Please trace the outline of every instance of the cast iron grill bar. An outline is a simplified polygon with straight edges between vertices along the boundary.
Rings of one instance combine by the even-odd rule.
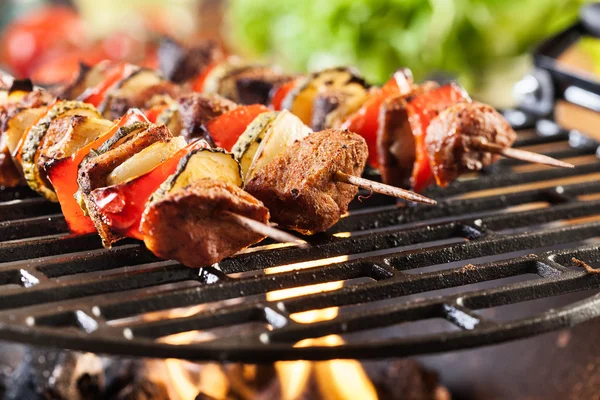
[[[312,248],[258,248],[201,270],[192,270],[170,261],[160,261],[138,242],[126,241],[111,250],[100,249],[97,237],[68,235],[65,222],[56,206],[42,201],[29,191],[18,189],[0,190],[0,287],[0,339],[114,354],[255,362],[294,359],[367,358],[412,355],[474,347],[530,336],[583,322],[598,315],[600,300],[597,296],[534,316],[505,322],[482,318],[478,310],[590,289],[600,289],[600,276],[573,267],[572,256],[592,265],[600,261],[600,248],[596,243],[600,234],[600,197],[581,200],[579,196],[600,193],[600,181],[589,178],[600,171],[600,162],[587,161],[573,170],[542,169],[532,172],[513,173],[512,168],[523,163],[505,159],[483,172],[478,179],[453,183],[448,189],[433,189],[428,193],[441,200],[438,207],[398,207],[375,195],[325,234],[310,238]],[[317,339],[310,347],[293,347],[294,341],[331,334],[362,333],[375,328],[430,319],[442,318],[460,329],[412,337],[349,343],[335,347],[322,347]],[[265,329],[258,333],[234,334],[210,342],[173,345],[156,339],[181,332],[237,326],[246,323],[261,323]],[[485,197],[459,198],[471,192],[573,178],[588,174],[585,182],[564,181],[560,187],[548,182],[547,187]],[[267,300],[266,294],[278,290],[338,282],[337,289],[278,300]],[[523,138],[517,146],[561,144],[575,134],[549,126],[538,125],[552,135]],[[342,307],[334,320],[304,324],[294,321],[295,313],[329,307]],[[596,145],[589,141],[582,146],[545,151],[549,155],[565,158],[593,155]],[[290,269],[289,264],[319,261],[309,268]],[[527,281],[496,285],[494,281],[522,277]],[[530,256],[520,255],[556,246],[565,247]],[[531,204],[530,210],[508,212],[506,208]],[[158,319],[145,319],[143,313],[162,312]],[[492,289],[468,288],[483,283],[492,284]],[[496,260],[484,262],[476,261],[489,256]],[[429,266],[438,270],[418,272]],[[414,300],[416,294],[429,299]]]

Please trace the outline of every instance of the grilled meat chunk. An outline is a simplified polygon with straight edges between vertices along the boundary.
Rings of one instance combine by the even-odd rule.
[[[205,41],[198,45],[188,47],[170,38],[167,38],[162,41],[158,50],[159,68],[163,75],[168,79],[178,84],[183,83],[194,78],[206,67],[216,61],[224,58],[223,52],[220,46],[214,41]]]
[[[179,116],[182,128],[180,134],[189,142],[198,138],[202,138],[212,142],[204,128],[204,124],[212,119],[221,115],[237,107],[237,104],[225,98],[215,94],[204,94],[193,93],[184,95],[179,98]]]
[[[489,105],[475,102],[471,103],[463,102],[454,105],[441,112],[437,117],[432,120],[427,130],[426,141],[427,150],[432,169],[438,185],[445,186],[464,172],[480,171],[484,167],[495,162],[499,156],[478,149],[476,145],[481,142],[485,142],[499,145],[503,147],[510,147],[516,139],[517,135],[502,115]]]
[[[337,171],[352,175],[360,176],[365,166],[368,154],[367,146],[363,138],[351,132],[330,129],[311,134],[304,139],[296,142],[255,174],[253,178],[246,183],[246,190],[266,205],[272,213],[272,220],[284,228],[292,229],[305,234],[312,234],[325,231],[339,220],[340,216],[347,211],[348,205],[359,191],[355,186],[334,181],[333,177]]]
[[[427,82],[414,88],[410,93],[390,98],[383,102],[379,116],[379,125],[377,134],[378,160],[383,181],[394,186],[408,186],[416,156],[415,147],[415,140],[408,117],[406,106],[411,98],[439,87],[436,82]]]
[[[105,247],[110,247],[113,243],[122,237],[114,232],[113,232],[109,224],[103,220],[98,210],[98,206],[91,195],[93,190],[99,188],[107,187],[107,178],[114,169],[138,152],[157,142],[167,142],[173,137],[165,126],[160,126],[153,126],[134,135],[110,150],[98,155],[90,154],[82,163],[78,172],[78,181],[81,199],[85,208],[96,227]]]
[[[13,161],[12,157],[3,137],[0,137],[0,187],[13,187],[18,186],[25,183],[21,173]]]
[[[162,258],[176,260],[187,266],[197,268],[213,264],[263,239],[264,237],[240,225],[221,213],[229,211],[267,224],[269,217],[269,211],[263,204],[241,189],[230,184],[210,179],[201,179],[148,205],[144,213],[140,227],[146,245],[153,253]]]

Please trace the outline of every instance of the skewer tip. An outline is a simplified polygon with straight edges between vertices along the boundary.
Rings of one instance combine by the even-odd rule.
[[[361,188],[382,194],[414,202],[431,205],[436,205],[437,201],[414,192],[367,179],[351,175],[338,171],[334,176],[334,180],[357,186]]]
[[[269,237],[281,243],[291,243],[301,248],[307,248],[310,246],[306,241],[302,240],[291,234],[264,223],[255,220],[229,211],[224,211],[223,214],[224,214],[246,228],[264,236]]]
[[[474,142],[475,146],[481,150],[500,155],[505,157],[528,162],[563,168],[567,168],[571,169],[576,167],[574,165],[545,155],[510,147],[504,147],[481,140],[480,141]]]

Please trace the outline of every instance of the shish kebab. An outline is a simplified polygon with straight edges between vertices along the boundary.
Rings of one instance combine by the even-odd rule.
[[[22,167],[30,186],[48,198],[54,200],[59,199],[71,228],[78,233],[89,231],[89,223],[74,204],[73,195],[76,190],[80,195],[80,204],[89,213],[105,244],[109,245],[121,235],[143,238],[149,248],[160,256],[177,259],[188,265],[199,266],[231,254],[235,251],[208,258],[190,257],[190,249],[175,245],[169,239],[182,235],[190,235],[190,229],[173,228],[169,216],[181,221],[181,211],[189,211],[190,201],[173,200],[172,188],[178,188],[178,176],[195,177],[193,184],[184,186],[189,191],[195,188],[198,166],[202,167],[202,162],[192,163],[189,170],[190,155],[185,164],[179,163],[179,169],[166,181],[169,198],[161,199],[165,192],[164,188],[153,192],[146,190],[161,183],[168,175],[187,151],[199,152],[201,146],[195,140],[184,148],[185,142],[172,137],[166,127],[144,125],[142,121],[128,125],[130,119],[141,119],[132,111],[105,133],[96,138],[93,134],[110,127],[110,121],[102,120],[92,105],[75,101],[52,101],[46,92],[35,90],[22,96],[23,102],[35,97],[42,106],[33,108],[21,108],[18,101],[11,108],[16,112],[8,118],[8,126],[13,125],[5,133],[12,144],[11,152]],[[322,137],[322,142],[339,147],[333,158],[320,163],[334,166],[333,174],[344,176],[361,173],[366,161],[366,147],[361,137],[345,132],[325,132],[311,135],[311,139]],[[321,181],[322,189],[328,191],[315,199],[328,199],[333,195],[335,209],[325,224],[319,221],[316,229],[323,230],[335,223],[357,191],[353,186],[335,183],[323,186],[326,182]],[[287,125],[293,128],[291,134],[286,136],[285,132],[271,134],[264,142],[284,146],[286,138],[295,141],[294,128],[306,133],[311,131],[287,111],[281,120],[291,122],[278,125],[284,130]],[[268,152],[255,150],[261,162],[277,156],[277,146]],[[209,189],[205,187],[185,196],[183,200],[196,200]],[[138,195],[142,187],[152,197],[146,206],[147,197]],[[239,223],[248,224],[251,220],[233,216]],[[78,188],[74,181],[74,169],[78,169]],[[144,211],[139,226],[135,223],[139,220],[140,207]],[[303,162],[301,168],[310,169],[308,164]],[[320,190],[313,183],[312,193]],[[253,239],[242,248],[257,241]],[[148,160],[155,163],[148,167]],[[239,185],[240,178],[233,180]],[[216,158],[213,153],[207,158]],[[17,136],[23,137],[15,143]],[[230,166],[229,170],[240,170]],[[121,212],[127,209],[134,212]]]
[[[139,110],[131,110],[116,124],[101,118],[93,106],[76,101],[55,100],[41,89],[29,92],[12,93],[10,104],[15,112],[8,118],[10,146],[24,173],[30,175],[28,183],[37,182],[35,187],[43,196],[62,198],[61,205],[70,228],[77,233],[92,233],[97,227],[105,245],[110,246],[117,238],[104,230],[111,227],[112,221],[103,220],[90,196],[90,183],[104,186],[112,179],[113,186],[126,181],[136,192],[132,200],[144,200],[144,190],[149,190],[153,201],[127,204],[139,214],[131,215],[138,221],[147,215],[144,227],[129,225],[130,232],[115,231],[143,240],[149,249],[160,257],[175,259],[188,266],[199,267],[217,262],[270,235],[280,241],[302,243],[293,236],[268,226],[269,212],[263,204],[242,190],[238,163],[225,151],[210,148],[202,139],[186,145],[184,140],[173,137],[165,126],[151,125]],[[109,172],[105,182],[99,182],[85,177],[87,171],[96,176]],[[173,210],[180,214],[155,221],[153,216]],[[81,194],[79,200],[86,211],[90,211],[91,220],[83,213],[73,196],[76,191]],[[20,105],[33,103],[33,97],[41,107],[21,109]],[[83,179],[88,185],[78,185],[78,169],[82,172]],[[132,148],[147,149],[155,145],[152,152],[133,152]],[[14,148],[14,138],[20,130],[22,137]],[[213,164],[220,167],[217,172],[208,170]],[[113,171],[103,168],[112,163]],[[95,160],[103,157],[104,164]],[[188,241],[180,240],[184,235]]]
[[[330,127],[348,129],[364,137],[369,148],[369,163],[379,168],[384,182],[396,186],[405,186],[410,176],[414,190],[421,191],[435,180],[440,186],[445,186],[464,172],[477,171],[497,160],[500,155],[572,169],[573,165],[543,155],[510,148],[517,136],[504,118],[490,106],[472,102],[467,93],[456,84],[440,86],[432,82],[416,85],[408,68],[398,71],[391,80],[380,88],[370,87],[352,70],[347,68],[335,68],[312,74],[306,77],[291,77],[267,67],[241,63],[237,58],[224,58],[214,45],[187,50],[172,42],[166,42],[159,53],[163,70],[176,81],[194,81],[189,85],[196,91],[219,94],[238,101],[242,104],[252,102],[270,103],[272,109],[288,109],[316,131]],[[177,112],[167,106],[170,98],[183,90],[150,70],[138,70],[133,74],[128,66],[114,69],[103,78],[103,68],[99,66],[82,72],[77,79],[62,91],[63,97],[76,97],[88,101],[99,101],[98,105],[108,119],[117,117],[128,107],[151,107],[151,115]],[[99,95],[115,81],[109,95],[105,98]],[[99,81],[99,88],[83,90]],[[206,130],[198,122],[194,129]],[[433,132],[439,125],[447,128]],[[235,126],[235,120],[230,119],[228,123]],[[433,134],[427,133],[431,125]]]
[[[167,124],[172,132],[180,134],[188,140],[203,138],[217,146],[233,152],[240,161],[246,182],[246,189],[270,207],[273,218],[280,226],[306,233],[323,231],[339,218],[339,213],[326,211],[326,201],[314,202],[314,209],[320,212],[321,226],[312,220],[307,223],[302,222],[303,211],[298,209],[303,198],[297,188],[292,185],[287,186],[267,185],[268,179],[261,180],[260,190],[254,187],[254,156],[244,157],[244,151],[253,146],[257,148],[265,144],[254,143],[253,139],[263,140],[260,132],[266,131],[278,115],[270,112],[266,107],[258,105],[241,106],[216,95],[211,96],[183,95],[176,99],[163,90],[173,84],[164,82],[154,83],[160,80],[154,71],[146,70],[126,80],[119,90],[111,92],[101,100],[100,107],[110,115],[116,109],[109,104],[118,104],[117,110],[124,105],[149,107],[147,114],[153,120]],[[446,149],[452,147],[452,143],[448,144],[448,132],[454,132],[467,143],[484,140],[508,146],[517,136],[502,116],[491,107],[471,101],[462,89],[456,85],[442,86],[439,91],[425,91],[426,87],[435,84],[425,84],[418,88],[426,94],[434,94],[433,98],[425,96],[418,97],[415,106],[425,107],[429,105],[435,109],[445,109],[432,123],[429,138],[430,148],[437,152],[420,155],[426,160],[420,165],[429,166],[429,156],[442,159],[436,163],[437,175],[448,178],[452,172],[448,165],[459,164],[471,169],[471,164]],[[149,96],[121,96],[118,92],[131,91],[133,87],[142,93],[167,93],[148,100]],[[359,178],[335,172],[329,179],[355,183]],[[467,151],[469,157],[481,156],[484,163],[492,163],[491,153]],[[286,162],[271,170],[269,176],[276,176],[282,171],[294,171]],[[461,118],[458,128],[446,129],[446,125],[456,122],[457,116]],[[280,182],[294,182],[292,175],[281,176]],[[409,131],[412,142],[401,147],[414,147],[414,135]],[[85,81],[91,72],[86,72],[79,81]],[[403,73],[404,82],[410,81],[408,73]],[[448,108],[455,99],[465,99]],[[357,182],[364,187],[370,187],[364,182]],[[87,91],[80,89],[84,99]],[[442,158],[445,151],[448,161]],[[257,162],[258,168],[265,165]],[[290,118],[279,118],[286,122]],[[311,209],[304,204],[305,211]],[[210,74],[202,79],[210,79]],[[300,124],[288,122],[292,126]],[[439,146],[430,146],[437,142]],[[344,210],[344,206],[335,209]]]
[[[164,79],[155,71],[138,67],[125,63],[112,64],[108,63],[102,63],[92,68],[85,68],[77,79],[60,89],[61,98],[75,98],[92,105],[96,106],[106,119],[112,119],[120,117],[128,108],[149,106],[155,103],[163,104],[168,101],[173,102],[173,97],[182,92],[182,89]],[[384,185],[357,177],[350,177],[340,172],[334,179],[391,195],[413,201],[432,204],[436,203],[432,200],[405,190]],[[198,119],[207,118],[201,114],[204,110],[192,110]],[[48,199],[53,200],[52,195]]]
[[[171,40],[165,40],[159,51],[159,63],[166,76],[176,82],[187,82],[197,92],[216,93],[242,104],[259,103],[267,105],[274,109],[288,109],[314,130],[333,128],[348,129],[364,137],[369,148],[369,163],[380,170],[384,182],[398,187],[409,183],[417,193],[433,183],[444,186],[464,172],[477,171],[494,162],[501,156],[572,169],[573,165],[543,155],[510,148],[517,137],[502,116],[491,107],[478,103],[474,105],[466,92],[456,84],[440,85],[433,82],[415,83],[409,69],[400,69],[381,87],[371,87],[353,68],[332,68],[304,76],[286,75],[276,68],[244,62],[237,57],[226,57],[216,52],[210,64],[194,64],[190,61],[207,52],[208,45],[187,48]]]

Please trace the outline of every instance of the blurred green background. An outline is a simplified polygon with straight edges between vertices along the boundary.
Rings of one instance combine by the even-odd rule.
[[[579,8],[590,0],[302,0],[230,0],[227,14],[228,28],[226,34],[236,51],[248,56],[267,58],[295,71],[309,70],[340,64],[354,64],[374,83],[383,83],[398,66],[409,66],[420,80],[434,73],[445,72],[457,77],[459,82],[482,98],[497,104],[509,100],[500,98],[498,92],[510,87],[530,66],[529,51],[543,39],[564,28],[576,20]]]

